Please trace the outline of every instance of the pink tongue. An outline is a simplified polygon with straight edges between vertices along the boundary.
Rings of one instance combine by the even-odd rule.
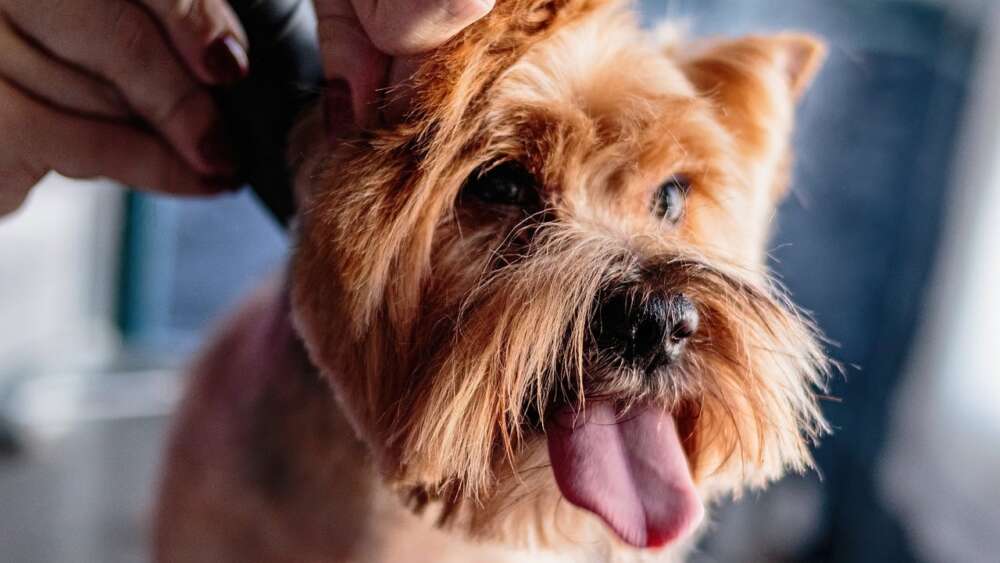
[[[548,429],[548,446],[553,470],[562,494],[572,503],[599,516],[625,542],[638,548],[657,548],[682,537],[700,523],[704,509],[694,487],[673,417],[654,407],[635,407],[619,422],[613,404],[605,402],[588,402],[584,414],[570,407],[561,410]]]

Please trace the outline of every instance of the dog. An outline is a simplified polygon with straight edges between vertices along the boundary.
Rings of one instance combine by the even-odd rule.
[[[491,14],[430,55],[407,85],[410,108],[395,124],[327,140],[315,114],[300,126],[293,155],[300,208],[288,274],[261,291],[227,323],[199,361],[171,437],[158,506],[154,549],[160,562],[344,562],[679,561],[690,551],[712,501],[811,467],[810,444],[828,430],[816,402],[830,369],[814,324],[791,303],[766,269],[767,241],[776,206],[789,187],[794,107],[821,65],[825,49],[820,41],[799,33],[684,42],[642,29],[628,4],[598,0],[501,0]]]

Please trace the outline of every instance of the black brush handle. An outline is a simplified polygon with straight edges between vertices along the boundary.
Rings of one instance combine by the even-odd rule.
[[[220,89],[217,94],[228,130],[235,145],[242,175],[263,204],[281,225],[286,226],[295,212],[291,173],[287,163],[288,137],[297,116],[319,94],[323,78],[316,28],[316,19],[311,0],[228,0],[248,34],[250,73],[246,79],[231,87]]]

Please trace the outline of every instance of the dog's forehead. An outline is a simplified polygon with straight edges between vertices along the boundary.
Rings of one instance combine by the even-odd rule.
[[[506,71],[499,81],[498,101],[510,106],[560,106],[564,109],[578,110],[591,118],[626,116],[630,110],[651,110],[651,101],[667,98],[681,99],[696,97],[693,86],[676,64],[666,56],[664,48],[655,41],[651,34],[641,31],[632,13],[610,10],[604,17],[592,17],[570,24],[534,46],[517,62]]]
[[[728,153],[724,146],[731,142],[709,105],[668,52],[671,47],[638,26],[633,13],[608,6],[600,17],[589,17],[571,23],[536,44],[502,74],[491,93],[494,122],[521,121],[515,128],[519,137],[513,142],[533,145],[540,159],[556,157],[560,161],[545,163],[552,172],[565,173],[570,160],[580,165],[568,167],[584,175],[591,186],[628,185],[640,190],[674,173],[691,173],[682,167],[701,169],[728,167],[730,163],[711,162]],[[567,186],[558,178],[545,178],[554,185]]]

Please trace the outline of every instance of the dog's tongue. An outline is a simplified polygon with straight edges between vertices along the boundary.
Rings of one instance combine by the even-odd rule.
[[[685,535],[699,523],[703,515],[703,506],[695,490],[673,416],[654,407],[636,407],[619,422],[614,405],[604,402],[589,402],[584,414],[570,407],[559,412],[548,430],[548,444],[551,462],[557,483],[568,501],[599,516],[625,542],[639,548],[660,547]]]

